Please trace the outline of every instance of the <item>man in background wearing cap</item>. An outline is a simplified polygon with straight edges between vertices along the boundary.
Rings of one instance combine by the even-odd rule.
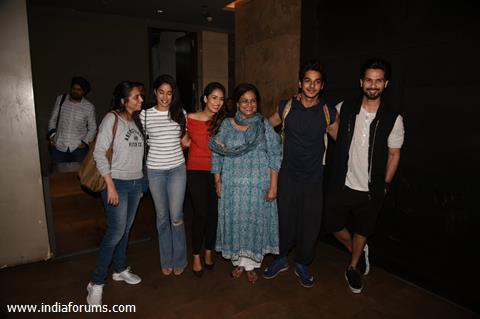
[[[82,77],[73,77],[71,81],[70,95],[61,95],[57,97],[49,122],[47,136],[51,146],[51,158],[53,163],[80,162],[84,159],[88,151],[88,144],[94,139],[97,129],[95,110],[94,105],[88,101],[85,97],[90,90],[90,83]]]

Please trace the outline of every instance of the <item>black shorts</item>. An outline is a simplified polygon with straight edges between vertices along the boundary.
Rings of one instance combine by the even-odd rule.
[[[357,191],[345,186],[342,191],[338,204],[326,208],[324,215],[324,226],[326,231],[330,233],[338,232],[339,231],[346,227],[347,223],[353,227],[352,231],[366,237],[371,236],[374,232],[378,216],[382,206],[382,201],[372,199],[368,192]]]

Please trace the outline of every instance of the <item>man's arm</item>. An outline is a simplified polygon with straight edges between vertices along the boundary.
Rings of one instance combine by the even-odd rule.
[[[393,179],[397,170],[400,158],[401,149],[399,148],[388,148],[388,157],[386,171],[385,183],[390,184]]]
[[[275,127],[281,124],[282,122],[282,120],[279,114],[279,112],[278,107],[274,114],[270,116],[269,121],[272,126]]]
[[[403,118],[399,115],[396,120],[393,128],[388,138],[388,156],[385,181],[388,188],[389,184],[393,179],[397,170],[400,158],[401,148],[403,144],[404,138],[404,133]]]
[[[332,138],[332,139],[336,141],[338,132],[339,124],[340,120],[339,115],[337,111],[335,111],[335,121],[328,126],[327,128],[327,132]]]

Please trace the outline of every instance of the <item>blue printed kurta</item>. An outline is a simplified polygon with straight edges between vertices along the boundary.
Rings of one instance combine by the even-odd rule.
[[[262,119],[265,126],[265,134],[259,137],[261,142],[252,150],[245,154],[237,156],[223,156],[212,152],[212,173],[220,173],[222,181],[221,197],[219,203],[216,250],[221,251],[224,258],[235,260],[241,257],[247,257],[261,263],[264,255],[271,253],[275,254],[279,253],[277,200],[266,202],[266,195],[270,186],[271,169],[279,171],[281,162],[281,146],[279,137],[267,119]],[[244,132],[234,127],[229,117],[222,122],[219,132],[214,138],[224,144],[227,148],[241,145],[245,143]]]

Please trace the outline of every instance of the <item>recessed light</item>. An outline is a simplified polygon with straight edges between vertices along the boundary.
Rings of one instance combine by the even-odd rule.
[[[164,13],[164,11],[160,9],[158,9],[155,11],[159,14]]]
[[[226,5],[223,9],[225,11],[229,11],[234,12],[235,10],[236,5],[242,1],[243,0],[235,0],[231,2]]]

